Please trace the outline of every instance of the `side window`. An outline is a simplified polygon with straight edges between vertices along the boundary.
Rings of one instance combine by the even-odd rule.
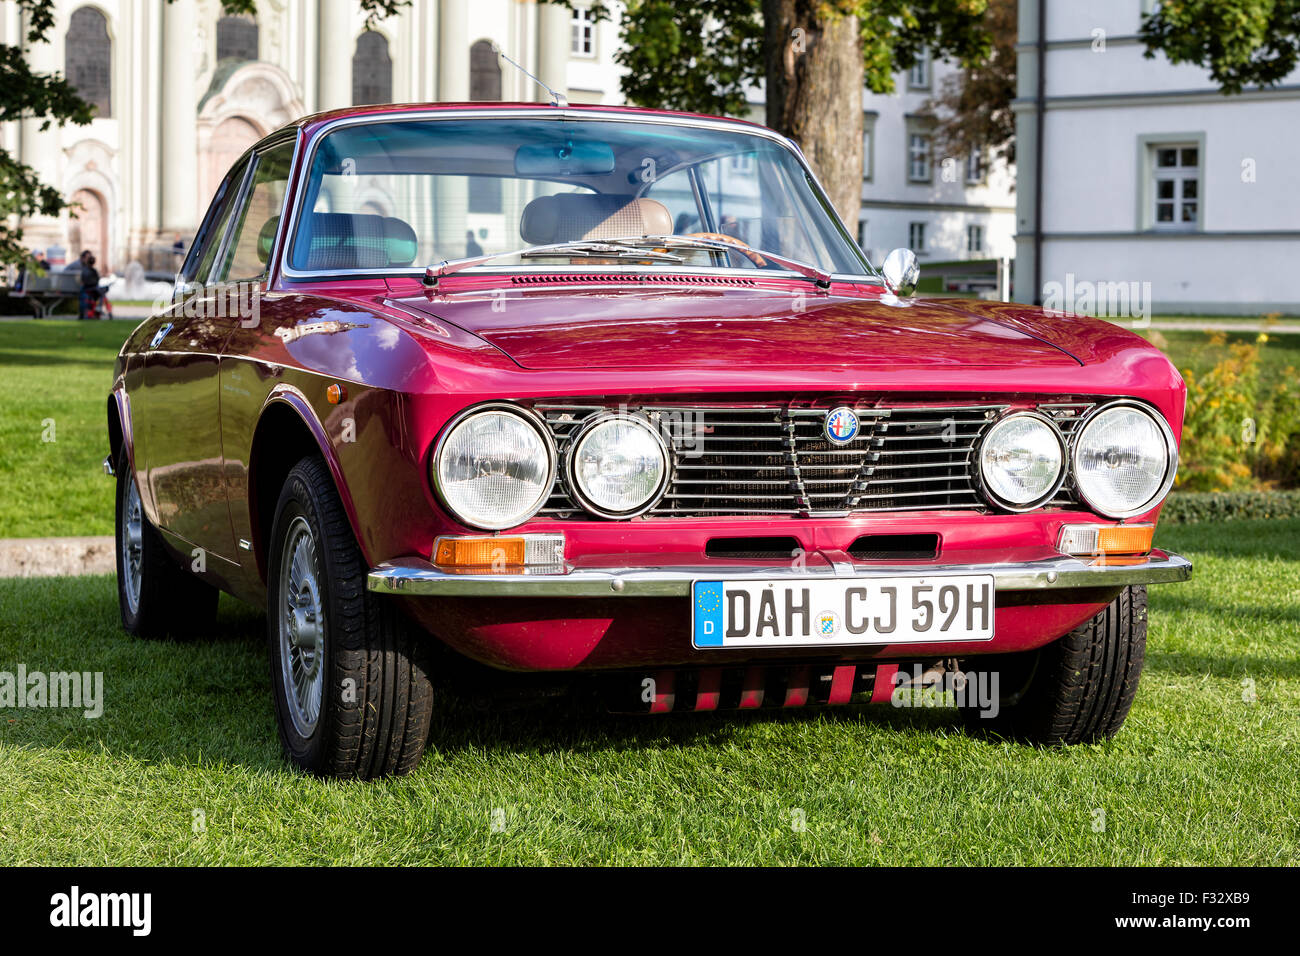
[[[257,279],[266,274],[271,250],[286,196],[295,142],[291,140],[275,146],[257,155],[252,181],[245,200],[237,212],[234,229],[227,247],[224,261],[213,277],[214,281],[236,281]]]
[[[187,282],[204,281],[225,231],[234,201],[237,197],[248,166],[248,157],[238,162],[222,182],[195,237],[181,270],[181,279]]]

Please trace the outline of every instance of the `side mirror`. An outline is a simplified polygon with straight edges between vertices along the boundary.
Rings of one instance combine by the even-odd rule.
[[[919,266],[916,256],[910,249],[896,248],[887,255],[882,265],[882,275],[890,291],[901,297],[912,296],[919,279]]]

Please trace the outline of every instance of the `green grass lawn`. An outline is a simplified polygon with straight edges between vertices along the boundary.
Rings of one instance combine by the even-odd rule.
[[[259,615],[223,598],[222,637],[191,645],[138,642],[119,632],[113,582],[106,578],[0,581],[0,669],[103,671],[106,704],[99,720],[54,711],[0,710],[0,864],[543,863],[1300,864],[1300,520],[1163,528],[1160,543],[1192,555],[1198,567],[1191,583],[1153,589],[1147,668],[1132,716],[1119,737],[1105,744],[1049,752],[964,734],[952,711],[863,706],[821,713],[613,718],[555,703],[526,711],[483,713],[445,702],[434,722],[440,742],[409,778],[370,784],[325,783],[287,770],[276,747]],[[1105,810],[1105,832],[1094,832],[1095,810]],[[503,813],[505,832],[491,832],[497,809]],[[791,827],[798,810],[807,822],[803,833]]]
[[[105,407],[112,376],[114,357],[136,324],[129,322],[82,322],[72,321],[0,321],[0,380],[5,383],[6,395],[0,415],[0,537],[16,537],[111,534],[113,530],[113,486],[99,467],[108,450]]]

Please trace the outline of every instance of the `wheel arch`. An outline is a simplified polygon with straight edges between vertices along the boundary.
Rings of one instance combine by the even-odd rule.
[[[261,579],[266,582],[270,534],[277,502],[285,480],[295,464],[307,455],[317,455],[325,462],[358,546],[364,547],[352,498],[335,450],[306,398],[291,386],[280,386],[267,397],[255,427],[249,456],[248,503],[252,537],[251,545]]]

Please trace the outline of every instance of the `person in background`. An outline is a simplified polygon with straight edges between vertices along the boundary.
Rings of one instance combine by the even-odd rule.
[[[81,261],[79,301],[79,320],[88,318],[91,305],[100,296],[99,285],[99,274],[95,267],[95,257],[87,250],[82,253]]]
[[[467,241],[465,254],[467,258],[480,256],[484,254],[481,246],[476,240],[473,230],[468,230],[466,236]]]
[[[176,233],[174,242],[172,246],[172,252],[175,258],[176,269],[178,272],[183,262],[185,251],[185,245],[181,234]]]

